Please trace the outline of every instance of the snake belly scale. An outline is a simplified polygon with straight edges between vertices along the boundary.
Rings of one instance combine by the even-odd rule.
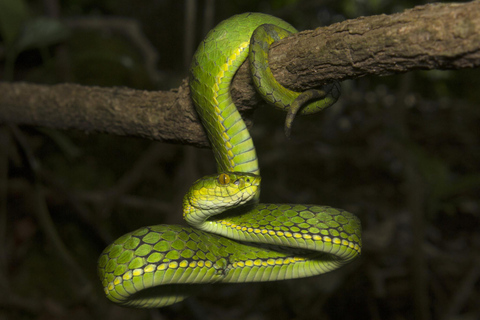
[[[190,226],[162,225],[144,227],[120,237],[106,248],[99,258],[98,269],[106,296],[112,301],[125,306],[140,307],[162,307],[178,302],[193,294],[203,284],[266,281],[299,278],[321,274],[338,268],[358,256],[361,250],[361,224],[356,216],[343,210],[325,206],[290,204],[258,204],[261,179],[254,146],[249,133],[231,97],[229,89],[233,76],[242,63],[249,57],[252,74],[259,92],[270,103],[287,110],[310,99],[310,94],[294,92],[282,87],[272,78],[268,63],[268,48],[271,42],[297,31],[284,21],[265,14],[249,13],[235,16],[221,23],[209,33],[198,49],[192,61],[190,86],[193,100],[211,143],[217,164],[218,174],[207,176],[196,181],[185,196],[183,203],[184,218]],[[318,111],[334,103],[339,93],[335,86],[328,92],[313,93],[313,97],[322,98],[305,106],[299,112],[306,114]]]

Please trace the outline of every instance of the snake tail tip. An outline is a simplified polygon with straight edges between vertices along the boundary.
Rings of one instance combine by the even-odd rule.
[[[291,139],[291,126],[285,126],[284,131],[285,135],[288,140]]]
[[[294,110],[290,109],[287,114],[285,121],[284,128],[285,136],[290,139],[293,123],[295,119],[297,109]]]

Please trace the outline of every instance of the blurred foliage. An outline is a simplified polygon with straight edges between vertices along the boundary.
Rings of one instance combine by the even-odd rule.
[[[147,89],[152,87],[151,80],[148,79],[148,74],[140,54],[132,45],[120,37],[112,35],[107,35],[94,31],[77,31],[69,43],[69,48],[71,51],[72,72],[75,76],[75,81],[88,85],[113,86],[120,83],[129,87]]]
[[[262,170],[262,202],[319,203],[343,208],[360,216],[364,229],[364,253],[360,259],[338,271],[323,276],[282,282],[208,287],[199,295],[177,305],[153,311],[127,309],[114,306],[105,299],[96,276],[96,259],[105,246],[115,238],[140,226],[163,223],[181,223],[181,202],[183,195],[194,180],[215,170],[211,151],[157,143],[130,138],[33,128],[0,131],[1,158],[8,159],[8,197],[5,235],[0,237],[0,318],[16,319],[341,319],[476,319],[479,315],[480,282],[479,278],[480,228],[480,108],[480,73],[476,70],[422,71],[387,77],[367,77],[342,83],[342,97],[336,105],[322,114],[296,119],[292,140],[285,140],[282,127],[284,115],[269,108],[258,109],[252,130]],[[186,31],[183,22],[186,2],[174,0],[80,0],[42,1],[0,0],[0,75],[5,79],[51,84],[69,81],[87,85],[122,86],[143,89],[174,89],[187,74],[181,56]],[[359,0],[323,1],[299,0],[234,1],[215,2],[214,24],[234,14],[249,11],[261,11],[284,18],[300,29],[313,28],[364,15],[395,13],[430,1]],[[93,17],[103,22],[118,16],[135,19],[159,56],[154,78],[143,51],[126,35],[109,29],[65,27],[77,16]],[[48,212],[61,239],[81,271],[74,271],[59,250],[41,215],[41,203],[47,204]],[[195,31],[197,43],[202,38],[203,13],[209,1],[198,1]],[[48,11],[47,3],[59,5],[61,17],[56,17]]]
[[[28,8],[25,2],[21,0],[16,1],[10,0],[4,0],[0,2],[0,33],[5,43],[9,45],[14,42],[17,38],[21,30],[22,25],[28,18]]]

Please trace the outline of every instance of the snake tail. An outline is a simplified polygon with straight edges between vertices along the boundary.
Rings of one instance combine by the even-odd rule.
[[[287,136],[290,136],[291,127],[296,114],[307,115],[319,112],[332,105],[337,101],[340,95],[339,83],[335,83],[323,86],[321,89],[312,89],[302,92],[298,92],[290,90],[284,87],[275,79],[269,66],[268,54],[270,46],[276,41],[280,40],[292,34],[292,30],[287,30],[273,24],[265,24],[255,30],[251,38],[249,61],[250,61],[250,69],[255,86],[257,90],[268,103],[280,109],[287,111],[287,118],[285,124],[285,132]]]

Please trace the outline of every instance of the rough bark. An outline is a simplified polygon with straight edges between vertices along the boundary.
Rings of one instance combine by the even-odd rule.
[[[456,69],[480,67],[480,1],[460,4],[434,4],[417,7],[397,14],[373,16],[344,21],[330,26],[302,32],[274,44],[270,53],[270,64],[273,72],[278,81],[290,88],[300,90],[317,86],[333,80],[339,81],[371,75],[385,76],[420,69]],[[51,86],[22,83],[0,83],[0,123],[35,125],[61,129],[75,129],[87,132],[104,132],[119,135],[137,136],[157,140],[207,147],[208,143],[190,98],[186,79],[178,89],[162,92],[152,92],[121,88],[104,88],[65,84]],[[247,68],[244,64],[235,77],[232,92],[235,101],[241,108],[247,121],[251,119],[251,111],[260,103],[251,83]]]

